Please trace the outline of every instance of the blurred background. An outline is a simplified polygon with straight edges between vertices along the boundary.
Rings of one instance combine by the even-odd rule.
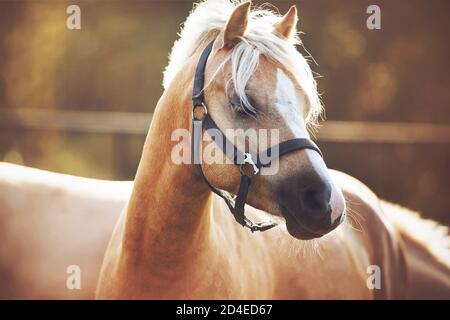
[[[192,8],[192,1],[113,1],[109,0],[73,1],[42,0],[26,1],[4,1],[0,2],[0,160],[70,174],[105,179],[134,179],[151,113],[162,92],[162,72],[167,63],[167,57],[181,24]],[[450,2],[446,0],[419,1],[415,0],[381,1],[346,0],[305,0],[301,1],[270,1],[284,13],[293,3],[297,4],[300,14],[300,27],[304,44],[317,63],[312,65],[319,76],[318,83],[326,110],[326,121],[317,135],[328,166],[348,173],[363,181],[381,197],[420,211],[427,216],[450,226],[450,174],[450,85],[449,58]],[[81,7],[81,30],[67,30],[66,25],[66,7],[75,3]],[[377,4],[381,9],[381,30],[367,30],[367,6]],[[258,5],[264,1],[252,1]]]

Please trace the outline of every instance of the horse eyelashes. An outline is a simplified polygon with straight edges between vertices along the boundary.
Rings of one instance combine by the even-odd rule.
[[[246,116],[253,116],[253,117],[257,116],[257,112],[256,108],[249,109],[248,107],[244,105],[240,99],[238,101],[232,100],[229,101],[230,105],[233,110],[234,111],[241,115]],[[253,106],[254,106],[251,99],[248,99],[250,104]]]

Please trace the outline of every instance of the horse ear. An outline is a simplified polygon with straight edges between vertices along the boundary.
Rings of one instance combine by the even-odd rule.
[[[287,39],[291,37],[295,32],[298,19],[297,13],[297,9],[295,5],[292,5],[289,10],[281,19],[281,20],[274,24],[274,29],[276,33]]]
[[[223,47],[227,48],[231,48],[237,43],[242,40],[242,38],[246,30],[248,23],[248,14],[249,16],[251,2],[247,1],[237,6],[232,13],[226,24],[223,36]]]

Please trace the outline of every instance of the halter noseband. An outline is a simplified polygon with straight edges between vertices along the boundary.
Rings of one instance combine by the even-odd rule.
[[[271,221],[259,223],[254,223],[245,216],[244,209],[249,188],[253,177],[259,173],[261,168],[266,165],[260,162],[263,154],[272,156],[272,146],[262,153],[258,154],[254,159],[251,154],[241,152],[223,133],[213,120],[208,112],[203,93],[204,85],[204,75],[207,61],[212,49],[214,41],[212,41],[204,50],[200,57],[195,74],[192,99],[193,100],[192,121],[191,150],[194,165],[199,175],[201,176],[212,192],[223,198],[236,221],[241,225],[248,228],[252,231],[265,231],[272,228],[278,224]],[[218,145],[232,163],[238,166],[241,177],[239,190],[235,199],[226,191],[217,188],[209,183],[202,170],[200,153],[202,138],[203,126],[208,130],[215,129],[215,137],[220,136],[222,143],[218,143]],[[312,140],[303,138],[297,138],[281,142],[277,147],[279,151],[277,155],[280,156],[295,150],[308,149],[314,150],[322,156],[321,151]],[[231,147],[234,152],[231,158],[228,151]],[[200,109],[201,113],[197,113]],[[269,162],[273,160],[271,157]]]

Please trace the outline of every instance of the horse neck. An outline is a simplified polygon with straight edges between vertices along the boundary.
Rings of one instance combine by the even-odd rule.
[[[129,262],[135,262],[143,266],[142,260],[155,261],[164,266],[168,259],[173,267],[175,257],[189,257],[189,252],[197,252],[197,248],[204,245],[208,240],[210,222],[209,218],[210,202],[210,191],[197,176],[193,166],[189,164],[174,164],[171,158],[171,151],[176,142],[170,141],[173,130],[181,128],[190,129],[191,106],[190,91],[192,78],[185,76],[194,72],[195,63],[193,63],[171,83],[177,86],[168,89],[163,95],[157,105],[146,140],[135,180],[134,187],[128,206],[122,245],[123,252]]]

